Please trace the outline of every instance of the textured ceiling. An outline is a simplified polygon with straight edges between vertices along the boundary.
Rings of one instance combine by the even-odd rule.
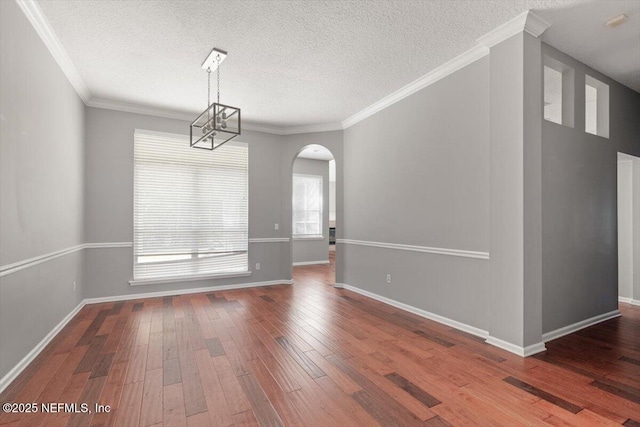
[[[40,0],[38,3],[89,90],[92,98],[189,113],[199,112],[206,107],[206,72],[199,67],[213,46],[229,51],[229,55],[222,66],[222,102],[242,108],[243,119],[255,124],[286,127],[340,122],[476,45],[476,39],[525,10],[532,9],[553,25],[544,36],[549,43],[640,92],[640,2],[636,0],[587,2],[577,0],[419,1],[405,0],[365,1],[84,1]],[[603,22],[621,12],[630,15],[629,22],[615,29],[604,27]]]

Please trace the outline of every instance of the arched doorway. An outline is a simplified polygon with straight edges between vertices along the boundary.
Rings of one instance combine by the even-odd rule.
[[[336,175],[335,158],[330,150],[319,144],[310,144],[301,149],[293,160],[292,169],[292,198],[291,239],[292,269],[303,268],[316,274],[321,274],[329,285],[335,285],[336,209]]]

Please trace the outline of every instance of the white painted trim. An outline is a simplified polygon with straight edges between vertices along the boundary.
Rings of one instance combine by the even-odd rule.
[[[187,294],[210,292],[231,290],[255,287],[279,285],[292,285],[294,280],[288,279],[283,280],[278,280],[258,282],[214,286],[194,288],[142,293],[103,297],[91,298],[85,299],[85,304],[91,304],[109,302],[157,297],[171,296]]]
[[[317,265],[323,265],[330,264],[330,260],[322,260],[318,261],[314,261],[298,262],[293,262],[292,266],[298,266]]]
[[[49,22],[35,0],[16,0],[16,2],[48,49],[55,60],[73,87],[86,105],[91,96],[89,91],[60,41],[53,30]]]
[[[489,259],[491,255],[487,252],[483,252],[464,250],[419,246],[400,244],[377,242],[366,241],[347,239],[336,239],[336,243],[341,244],[346,244],[392,249],[436,254],[481,259]]]
[[[341,130],[344,128],[341,122],[336,122],[334,123],[325,123],[313,125],[309,125],[290,127],[283,129],[283,135],[299,134],[314,133]]]
[[[481,37],[477,39],[478,43],[487,47],[491,47],[519,33],[524,31],[538,38],[551,24],[547,22],[530,10],[527,10]]]
[[[345,285],[344,283],[340,283],[336,282],[334,285],[334,288],[343,289],[344,289]]]
[[[9,264],[0,267],[0,277],[2,277],[16,272],[51,260],[59,257],[79,251],[85,248],[83,244],[70,247],[46,254]]]
[[[90,107],[152,116],[192,122],[199,112],[194,112],[178,111],[149,106],[145,106],[126,102],[94,98],[90,98],[86,104]],[[252,131],[280,135],[286,135],[342,130],[342,123],[328,123],[322,124],[291,127],[281,127],[249,123],[243,121],[242,125],[242,129]]]
[[[118,101],[108,100],[96,98],[91,98],[87,103],[88,108],[89,107],[112,110],[116,111],[132,113],[179,120],[192,122],[198,114],[196,113],[181,112],[154,107],[141,105]]]
[[[89,107],[139,114],[192,122],[200,112],[192,112],[171,110],[150,106],[146,106],[120,101],[109,100],[96,98],[92,98],[86,103]],[[247,130],[267,133],[281,135],[286,135],[287,129],[285,128],[263,125],[258,125],[247,123],[243,121],[242,126],[242,130]]]
[[[126,248],[133,247],[133,242],[103,242],[99,243],[88,243],[84,244],[84,248],[88,249],[92,249],[115,248]]]
[[[322,241],[326,239],[326,237],[324,236],[295,236],[294,234],[293,239],[295,241]]]
[[[613,311],[592,317],[558,329],[543,334],[542,338],[545,343],[567,335],[578,331],[593,325],[621,316],[620,310],[613,310]]]
[[[489,344],[507,351],[517,355],[521,357],[526,357],[545,351],[546,349],[544,342],[540,342],[535,344],[524,347],[520,346],[514,344],[497,338],[492,336],[487,336],[485,342]]]
[[[487,55],[489,51],[486,47],[478,45],[472,48],[442,65],[434,69],[428,73],[409,84],[392,93],[348,118],[342,121],[342,127],[346,129],[374,114],[388,107],[422,89],[436,82]]]
[[[477,336],[484,338],[488,337],[488,332],[480,329],[434,313],[429,312],[389,298],[346,284],[336,284],[336,287],[341,287],[345,289],[362,295],[384,303],[403,310],[417,315]]]
[[[291,240],[287,237],[285,238],[249,238],[249,243],[275,243],[288,242]]]
[[[636,306],[640,306],[640,300],[636,300],[632,298],[624,297],[618,297],[618,301],[624,303],[630,304]]]
[[[51,341],[84,306],[86,301],[82,301],[68,314],[17,364],[0,380],[0,393],[30,364]]]
[[[139,286],[163,284],[207,280],[242,277],[246,277],[251,276],[252,272],[250,271],[245,271],[241,272],[223,273],[215,274],[211,274],[188,276],[174,276],[170,277],[130,280],[129,283],[130,286]]]

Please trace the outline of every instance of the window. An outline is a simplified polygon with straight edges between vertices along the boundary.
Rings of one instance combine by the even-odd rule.
[[[292,232],[294,237],[319,237],[323,236],[322,228],[323,210],[323,176],[294,174],[293,179],[293,228]]]
[[[547,55],[544,55],[544,67],[543,71],[544,81],[544,119],[559,124],[570,127],[574,127],[574,70],[563,63]]]
[[[609,86],[602,82],[588,75],[585,75],[585,131],[589,133],[607,138],[609,137]]]
[[[181,278],[192,276],[206,276],[248,271],[248,148],[246,144],[230,142],[212,152],[190,148],[187,136],[136,130],[134,138],[134,280]]]
[[[544,119],[558,124],[562,124],[562,73],[548,66],[544,66]]]

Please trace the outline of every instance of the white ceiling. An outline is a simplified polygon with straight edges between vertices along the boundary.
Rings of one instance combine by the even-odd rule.
[[[297,157],[311,159],[316,160],[320,160],[329,161],[334,159],[333,155],[328,149],[323,146],[315,144],[311,144],[299,153]]]
[[[476,45],[476,39],[527,9],[534,9],[538,15],[552,24],[543,37],[547,42],[628,86],[640,92],[640,1],[524,0],[442,1],[386,0],[318,1],[96,1],[37,0],[37,2],[88,89],[93,102],[104,100],[192,114],[206,108],[206,73],[199,66],[214,46],[228,51],[229,55],[222,66],[221,101],[242,108],[243,119],[253,124],[286,127],[339,123]],[[621,13],[629,15],[630,21],[614,30],[604,26],[606,20]]]

